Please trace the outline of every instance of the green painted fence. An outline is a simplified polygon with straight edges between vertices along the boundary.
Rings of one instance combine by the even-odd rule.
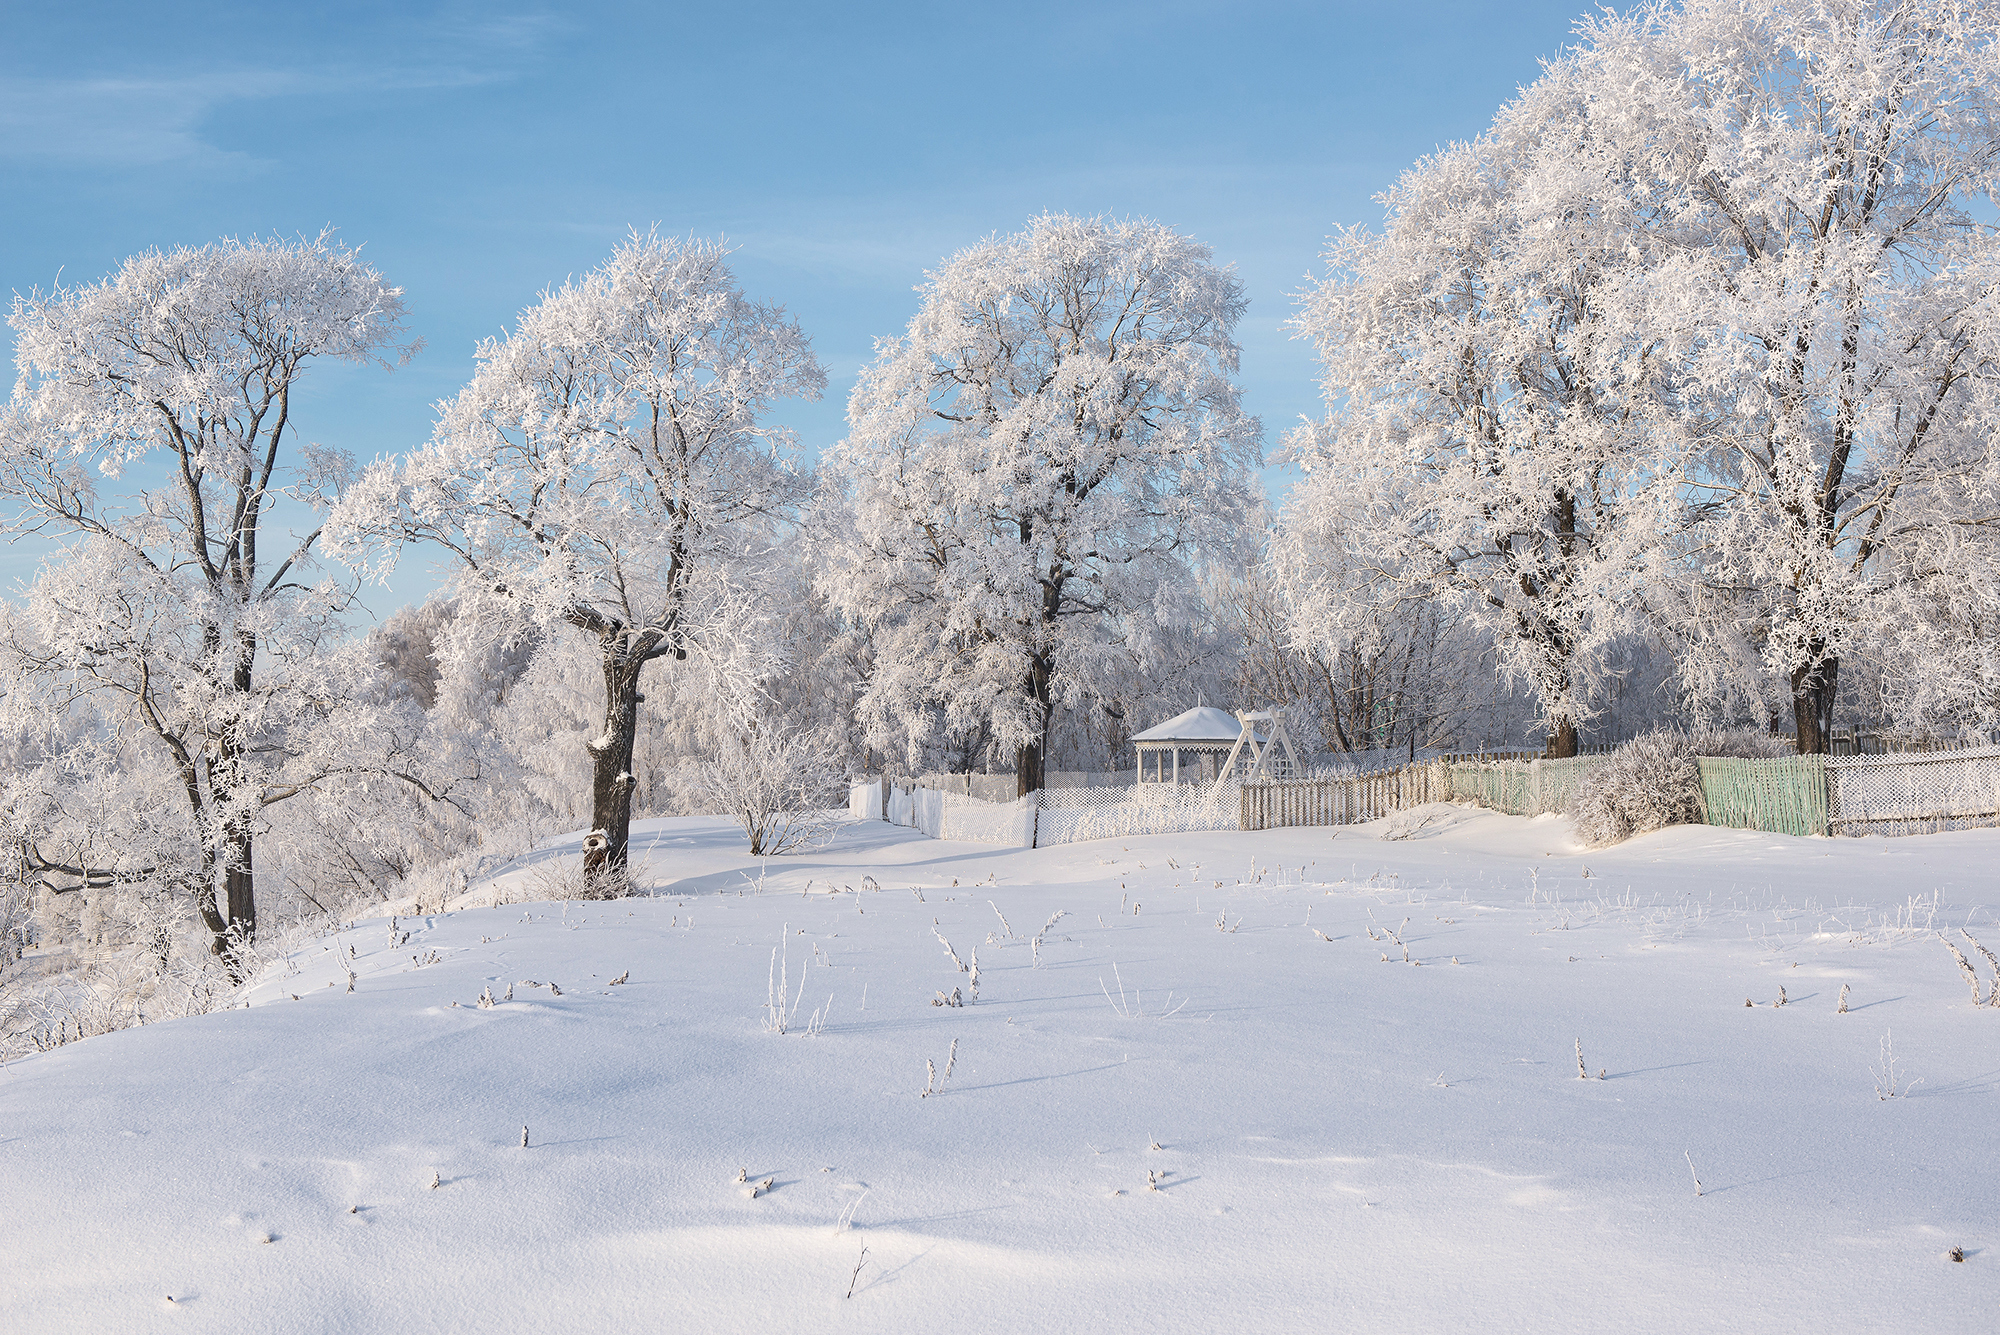
[[[1504,813],[1527,816],[1566,812],[1576,792],[1588,774],[1609,758],[1600,755],[1561,760],[1502,760],[1447,763],[1451,799],[1475,803]]]
[[[1828,805],[1825,758],[1817,755],[1754,760],[1701,757],[1699,763],[1707,824],[1803,836],[1828,833]]]

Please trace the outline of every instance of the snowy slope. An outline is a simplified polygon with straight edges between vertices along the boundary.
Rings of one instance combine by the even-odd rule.
[[[483,905],[533,886],[537,868],[513,868],[447,915],[356,924],[353,994],[328,941],[252,991],[249,1008],[113,1034],[0,1069],[0,1330],[13,1331],[1257,1331],[1812,1331],[1989,1329],[2000,1289],[2000,1010],[1975,1009],[1935,929],[1963,924],[2000,950],[1999,831],[1838,842],[1683,828],[1580,856],[1564,824],[1439,808],[1395,827],[1157,836],[1026,852],[938,842],[880,823],[852,824],[822,852],[754,866],[735,827],[708,818],[652,822],[639,836],[657,896],[613,903]],[[803,1012],[827,1007],[820,1034],[763,1030],[771,951],[781,945]],[[1909,1095],[1883,1101],[1870,1072],[1888,1030]],[[937,993],[970,989],[936,934],[982,971],[976,1005],[934,1007]],[[957,1062],[942,1095],[922,1098],[928,1060],[942,1072],[955,1039]],[[1028,939],[1060,909],[1037,966]]]

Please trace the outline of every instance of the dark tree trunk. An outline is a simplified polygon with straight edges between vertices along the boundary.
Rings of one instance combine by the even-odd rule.
[[[634,770],[638,708],[643,698],[637,687],[644,657],[617,653],[607,645],[602,664],[606,695],[604,724],[600,736],[586,745],[592,761],[592,832],[602,836],[601,846],[594,839],[585,854],[585,871],[593,875],[622,876],[627,865],[633,791],[637,785]]]
[[[211,887],[219,874],[220,886],[211,892],[216,900],[212,910],[204,915],[210,930],[210,949],[235,982],[245,981],[243,948],[254,939],[257,923],[254,864],[254,838],[251,818],[238,811],[223,818],[218,855],[207,871]],[[225,794],[240,796],[253,780],[244,756],[249,743],[234,720],[218,736],[216,759],[209,773],[211,803]],[[254,637],[238,634],[235,666],[227,686],[242,698],[250,696],[256,644]],[[190,788],[190,795],[201,801],[198,785]]]
[[[1033,741],[1016,750],[1017,795],[1023,797],[1044,787],[1047,743],[1051,713],[1052,660],[1038,656],[1031,660],[1026,686],[1036,718],[1036,735]]]
[[[1566,719],[1558,721],[1550,731],[1547,746],[1547,757],[1557,759],[1574,758],[1578,753],[1579,740],[1577,725],[1573,720]]]
[[[1829,753],[1839,662],[1837,657],[1827,656],[1820,659],[1816,667],[1795,669],[1791,675],[1796,745],[1798,755]]]
[[[223,910],[229,935],[238,940],[246,942],[254,936],[257,922],[257,912],[254,893],[253,840],[247,832],[231,833],[225,847]]]

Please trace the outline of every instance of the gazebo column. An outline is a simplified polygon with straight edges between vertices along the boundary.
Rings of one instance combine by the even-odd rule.
[[[1173,783],[1178,786],[1180,765],[1179,760],[1179,747],[1173,748]]]

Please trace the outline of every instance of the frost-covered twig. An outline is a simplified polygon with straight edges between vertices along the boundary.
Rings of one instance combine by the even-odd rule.
[[[1898,1077],[1893,1050],[1892,1031],[1886,1031],[1879,1045],[1881,1068],[1870,1067],[1879,1101],[1907,1096],[1916,1084],[1922,1083],[1922,1079],[1906,1081]]]
[[[1040,964],[1039,954],[1042,941],[1047,934],[1063,917],[1067,916],[1066,911],[1057,910],[1031,940],[1031,954],[1033,966],[1038,968]]]
[[[969,972],[968,966],[957,956],[955,951],[947,939],[942,934],[934,922],[934,934],[943,946],[957,968],[961,972]]]
[[[866,1198],[869,1193],[865,1187],[861,1194],[847,1204],[840,1212],[837,1218],[835,1232],[836,1236],[846,1232],[851,1228],[854,1216],[860,1205]]]
[[[1940,933],[1940,939],[1950,950],[1969,986],[1975,1006],[1981,1005],[1981,985],[1974,968],[1954,943]],[[1996,979],[1996,985],[2000,985],[2000,979]]]
[[[789,987],[788,952],[789,924],[784,927],[785,939],[781,944],[781,951],[772,951],[769,977],[767,981],[767,1000],[764,1026],[768,1032],[780,1035],[786,1034],[802,1004],[806,975],[804,969],[796,996],[791,995]]]
[[[1961,927],[1961,933],[1972,946],[1986,959],[1994,973],[1994,979],[1988,990],[1986,1005],[2000,1008],[2000,960],[1967,931]]]
[[[955,1037],[951,1043],[946,1066],[942,1076],[939,1075],[933,1063],[926,1059],[928,1077],[925,1089],[920,1092],[920,1097],[926,1098],[942,1092],[954,1069],[958,1041]]]

